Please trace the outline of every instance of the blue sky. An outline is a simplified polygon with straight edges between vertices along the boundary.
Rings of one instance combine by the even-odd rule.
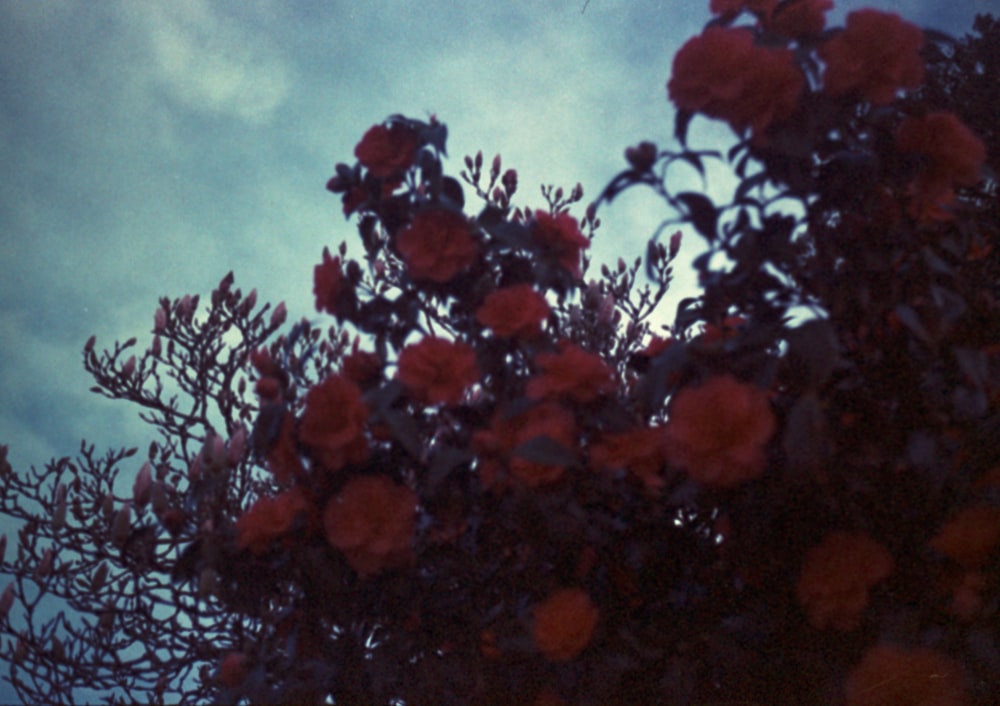
[[[0,285],[0,443],[8,444],[15,469],[75,452],[82,436],[102,447],[146,444],[151,437],[128,408],[91,394],[79,351],[92,333],[101,348],[134,335],[147,342],[159,296],[209,292],[230,268],[244,291],[257,287],[261,300],[286,301],[292,318],[313,316],[310,275],[323,247],[354,237],[356,230],[340,216],[338,199],[323,190],[336,162],[351,160],[354,146],[367,127],[398,111],[425,119],[432,112],[450,126],[450,170],[457,175],[463,156],[481,149],[519,170],[520,204],[542,205],[538,184],[582,185],[591,199],[623,165],[622,150],[644,138],[668,145],[673,115],[664,90],[674,52],[708,20],[707,0],[516,0],[511,2],[251,0],[0,0],[0,261],[5,265]],[[655,199],[629,194],[605,212],[594,255],[599,262],[638,255],[663,213]],[[840,23],[846,11],[867,5],[897,11],[920,24],[963,35],[977,12],[1000,12],[998,0],[840,2],[830,21]],[[678,272],[677,292],[690,293],[691,277],[684,271],[696,243],[689,237]],[[729,137],[726,129],[703,125],[697,134],[708,148]]]

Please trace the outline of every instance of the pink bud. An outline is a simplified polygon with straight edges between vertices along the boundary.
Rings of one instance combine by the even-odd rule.
[[[39,564],[36,568],[35,575],[38,579],[44,577],[51,573],[54,561],[54,552],[51,547],[46,549]]]
[[[131,503],[126,502],[116,515],[113,521],[111,532],[111,540],[114,545],[120,548],[124,546],[129,537],[131,526]]]
[[[501,157],[498,153],[494,158],[491,167],[491,176],[495,177],[500,174],[501,166]]]
[[[156,310],[154,317],[154,332],[160,332],[165,329],[167,320],[167,312],[161,307]]]
[[[151,348],[151,352],[154,357],[159,357],[162,350],[162,346],[160,336],[156,335],[153,340]]]
[[[503,175],[501,179],[502,184],[508,196],[511,196],[517,189],[518,176],[515,169],[508,169]]]
[[[106,520],[110,521],[114,511],[114,497],[110,493],[104,496],[102,503],[102,511]]]
[[[283,324],[287,317],[287,308],[284,302],[282,300],[274,310],[271,317],[270,322],[271,327],[277,327]]]
[[[91,335],[88,339],[86,343],[84,348],[84,352],[91,352],[93,349],[96,342],[96,335]]]
[[[257,291],[255,287],[247,296],[245,300],[244,305],[246,307],[247,311],[252,310],[256,303],[257,299]]]
[[[13,605],[15,597],[15,587],[14,583],[10,583],[0,597],[0,620],[5,619],[9,613]]]
[[[193,306],[192,299],[190,295],[185,295],[179,302],[178,308],[183,317],[187,317],[191,314],[193,310]]]
[[[669,256],[672,260],[677,254],[681,245],[682,234],[681,231],[677,231],[670,237],[669,246]]]
[[[241,426],[233,436],[229,444],[226,454],[226,461],[228,466],[235,467],[243,458],[245,453],[247,440],[247,433],[245,428]]]
[[[123,377],[130,377],[133,373],[135,369],[136,361],[134,354],[127,360],[122,369],[121,373]]]
[[[136,477],[133,487],[133,500],[138,508],[144,507],[150,498],[152,482],[152,471],[151,464],[147,461],[142,466]]]

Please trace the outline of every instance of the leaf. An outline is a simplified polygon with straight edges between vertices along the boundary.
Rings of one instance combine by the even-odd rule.
[[[380,415],[394,437],[412,457],[419,459],[422,455],[422,446],[420,441],[418,425],[410,414],[396,410],[383,410]]]
[[[719,213],[713,202],[707,196],[694,192],[683,192],[676,195],[675,199],[683,204],[687,210],[686,217],[698,232],[710,243],[716,239],[716,229]]]
[[[443,446],[435,450],[430,465],[427,480],[428,490],[433,491],[441,484],[454,469],[471,461],[474,456],[466,449],[461,449],[450,446]]]
[[[827,429],[824,411],[817,397],[812,394],[805,394],[790,409],[786,422],[782,445],[792,472],[798,470],[811,471],[821,466],[824,460],[830,456],[831,444],[827,434]]]

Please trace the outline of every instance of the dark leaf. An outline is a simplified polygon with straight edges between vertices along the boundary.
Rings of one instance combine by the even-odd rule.
[[[707,197],[699,193],[693,192],[683,192],[676,195],[675,199],[683,204],[687,210],[686,217],[698,232],[710,243],[716,239],[716,229],[719,212],[712,201]]]

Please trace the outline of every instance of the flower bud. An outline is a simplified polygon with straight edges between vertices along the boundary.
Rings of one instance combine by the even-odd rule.
[[[235,467],[239,462],[243,460],[245,454],[247,441],[247,432],[245,428],[241,426],[232,437],[226,451],[226,464],[230,467]]]
[[[501,161],[501,157],[498,153],[493,159],[491,167],[491,176],[494,180],[500,173],[502,165]]]
[[[508,196],[510,196],[517,190],[518,176],[515,169],[508,169],[501,178],[501,182]]]
[[[682,235],[681,231],[677,231],[670,237],[669,246],[669,256],[672,260],[678,253],[681,245]]]
[[[193,311],[193,301],[191,295],[185,295],[180,301],[178,305],[178,309],[180,313],[184,318],[188,318]]]
[[[86,342],[84,348],[84,352],[88,353],[92,351],[96,342],[96,335],[91,335]]]
[[[130,377],[134,372],[136,363],[136,359],[134,355],[131,355],[124,365],[121,372],[122,377]]]
[[[280,326],[284,323],[287,317],[287,309],[285,302],[281,301],[277,306],[272,313],[270,321],[270,326],[273,328]]]
[[[28,646],[26,641],[22,633],[18,638],[13,655],[13,660],[15,664],[21,664],[27,656]]]
[[[65,526],[67,512],[66,493],[66,486],[60,483],[57,489],[55,506],[53,511],[52,520],[52,529],[57,532]]]
[[[54,563],[54,552],[51,547],[46,549],[41,560],[36,568],[35,573],[36,578],[42,578],[50,574]]]
[[[13,605],[15,598],[15,586],[13,582],[8,585],[0,598],[0,620],[5,620]]]
[[[65,657],[65,652],[64,647],[61,641],[56,636],[52,636],[52,653],[55,659],[62,661]]]
[[[627,148],[625,152],[625,157],[634,170],[641,172],[646,172],[652,167],[656,160],[658,151],[656,144],[646,141],[642,141],[639,145]]]
[[[106,520],[110,521],[114,511],[114,497],[110,494],[106,494],[102,502],[102,511]]]
[[[160,336],[156,335],[153,340],[151,348],[151,352],[154,357],[159,357],[162,351],[162,346]]]
[[[90,590],[94,593],[98,592],[105,584],[108,573],[108,567],[106,563],[102,561],[98,566],[91,579]]]
[[[153,510],[157,515],[161,515],[167,508],[169,504],[165,485],[161,482],[156,482],[151,486],[150,497]]]
[[[114,545],[120,548],[124,546],[129,537],[131,528],[131,503],[126,502],[115,516],[112,524],[111,535],[111,540]]]
[[[144,463],[136,477],[133,487],[133,500],[137,508],[142,508],[147,504],[150,498],[150,493],[152,482],[152,471],[150,463],[148,461]]]
[[[206,567],[199,573],[198,590],[199,597],[203,598],[207,598],[216,592],[219,579],[217,572],[212,567]]]
[[[154,332],[158,333],[163,331],[166,327],[167,319],[167,312],[161,307],[156,310],[154,317]]]
[[[614,317],[616,301],[613,295],[609,294],[601,301],[598,313],[598,319],[601,323],[606,324],[612,323]]]
[[[247,296],[244,302],[244,306],[245,306],[248,312],[253,309],[256,304],[257,298],[257,291],[255,287]]]

